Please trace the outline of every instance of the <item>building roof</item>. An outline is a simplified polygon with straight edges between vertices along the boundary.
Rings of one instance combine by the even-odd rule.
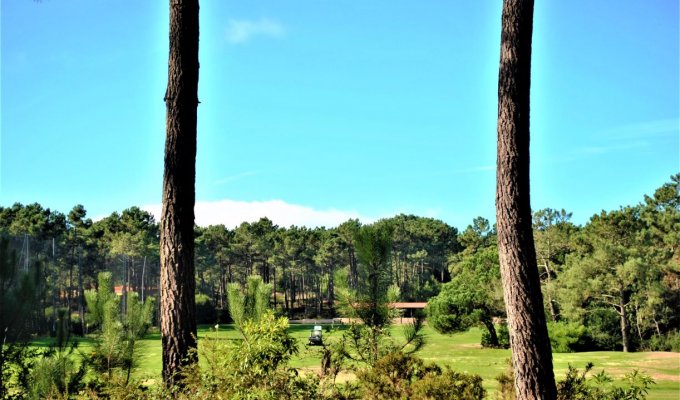
[[[390,303],[390,307],[392,308],[403,309],[423,309],[427,306],[427,302],[393,302],[395,303]]]

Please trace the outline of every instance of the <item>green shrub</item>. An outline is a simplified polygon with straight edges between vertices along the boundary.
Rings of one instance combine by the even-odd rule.
[[[195,294],[195,300],[196,320],[197,324],[214,324],[217,320],[217,311],[210,297],[201,293]]]
[[[486,392],[482,385],[482,378],[478,375],[461,373],[454,371],[447,367],[441,374],[427,374],[420,380],[413,382],[413,399],[433,400],[444,399],[484,399]]]
[[[593,367],[593,363],[588,363],[582,373],[570,365],[567,374],[564,379],[557,384],[558,395],[556,400],[571,400],[575,399],[590,400],[641,400],[646,399],[650,387],[655,383],[652,378],[635,370],[625,376],[622,382],[616,382],[603,371],[590,377],[586,377]]]
[[[514,400],[516,396],[514,382],[514,371],[511,359],[506,359],[505,362],[507,366],[505,371],[499,375],[495,378],[498,384],[494,399],[498,400]]]
[[[25,398],[29,392],[32,383],[30,379],[32,370],[39,354],[38,350],[29,346],[24,342],[18,342],[2,345],[2,353],[3,361],[0,370],[2,377],[2,386],[0,386],[0,398]]]
[[[547,322],[552,351],[556,353],[568,353],[583,350],[586,346],[588,338],[587,337],[587,329],[582,325],[575,322]]]
[[[673,331],[660,336],[656,335],[652,336],[645,344],[645,347],[651,351],[665,351],[680,352],[680,331]]]
[[[587,338],[587,343],[584,349],[589,351],[596,350],[620,350],[622,347],[622,339],[620,329],[620,319],[617,313],[613,310],[604,308],[594,309],[587,314],[583,324],[586,328]]]
[[[485,391],[482,386],[482,378],[476,375],[455,372],[447,368],[443,371],[440,367],[434,364],[425,364],[423,360],[415,356],[406,354],[402,352],[392,352],[378,360],[374,366],[357,371],[358,384],[364,399],[396,399],[400,398],[417,399],[482,399],[485,395]]]
[[[296,370],[288,366],[291,357],[298,352],[297,342],[288,332],[288,321],[284,318],[276,318],[269,309],[263,313],[259,321],[245,320],[242,327],[243,340],[235,342],[227,342],[207,336],[200,343],[199,353],[204,363],[203,367],[197,364],[189,367],[183,373],[184,378],[183,383],[187,398],[270,399],[301,399],[316,398],[319,392],[319,380],[316,375],[300,376]]]
[[[635,370],[625,375],[623,380],[616,382],[603,371],[588,377],[593,368],[593,363],[587,363],[583,372],[569,365],[565,378],[557,383],[557,400],[641,400],[646,399],[651,386],[655,383],[652,378]],[[499,384],[496,394],[496,400],[515,400],[514,375],[512,364],[508,361],[509,367],[505,373],[496,378]]]
[[[64,312],[59,312],[57,323],[57,329],[56,342],[49,347],[36,362],[30,374],[30,387],[29,398],[34,399],[57,398],[69,398],[70,394],[78,393],[85,385],[84,380],[88,367],[85,359],[81,360],[78,364],[76,353],[78,342],[70,339],[70,334],[67,321],[68,315]]]
[[[496,330],[498,341],[498,346],[492,345],[490,338],[490,334],[487,329],[483,329],[482,333],[481,342],[482,347],[489,348],[497,348],[508,349],[510,346],[509,334],[509,330],[507,324],[500,324]]]

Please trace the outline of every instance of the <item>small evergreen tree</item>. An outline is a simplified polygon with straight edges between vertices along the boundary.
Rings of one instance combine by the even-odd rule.
[[[149,298],[144,302],[140,301],[137,293],[131,292],[128,295],[126,318],[122,319],[120,313],[120,301],[113,291],[111,273],[103,272],[98,275],[98,291],[87,291],[86,296],[88,307],[88,313],[86,317],[88,321],[98,328],[96,341],[91,357],[93,364],[98,371],[107,373],[108,377],[111,378],[114,368],[121,368],[126,374],[126,381],[128,383],[131,371],[134,366],[135,347],[137,340],[145,335],[151,323],[154,306],[154,298]]]
[[[253,275],[248,277],[245,289],[237,283],[230,283],[227,288],[227,297],[230,315],[240,332],[244,333],[243,329],[245,322],[249,321],[256,323],[260,320],[269,307],[269,301],[272,291],[272,284],[265,284],[260,276]]]
[[[78,361],[76,352],[78,345],[77,340],[71,340],[67,313],[65,309],[60,309],[58,313],[56,328],[56,340],[36,363],[31,373],[30,399],[59,398],[69,398],[70,394],[76,393],[84,387],[84,379],[88,369],[88,364],[86,359]]]
[[[9,388],[11,376],[24,373],[27,367],[24,359],[26,350],[26,344],[23,340],[34,314],[40,295],[38,288],[40,273],[39,264],[34,264],[29,270],[20,271],[17,260],[16,252],[9,248],[9,239],[0,236],[0,398],[5,398]]]

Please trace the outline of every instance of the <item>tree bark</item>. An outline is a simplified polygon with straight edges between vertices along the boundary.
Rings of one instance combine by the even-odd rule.
[[[147,256],[144,256],[142,269],[141,278],[141,301],[143,304],[145,297],[145,284],[144,282],[145,276],[146,262]]]
[[[622,340],[623,352],[631,352],[631,342],[629,332],[630,332],[627,311],[626,312],[627,298],[625,290],[622,286],[619,292],[619,304],[620,328],[622,336]]]
[[[489,317],[486,316],[481,319],[482,323],[489,332],[489,345],[494,348],[500,347],[500,345],[498,337],[497,332],[493,323],[493,320]]]
[[[530,203],[529,160],[529,128],[531,49],[534,0],[503,0],[499,79],[497,183],[496,204],[499,257],[513,358],[517,399],[556,399],[556,391],[550,346],[545,317],[532,230],[532,219]]]
[[[272,264],[273,284],[273,296],[274,302],[273,306],[275,312],[276,311],[277,305],[277,295],[276,276],[276,265]]]
[[[127,294],[129,286],[129,256],[125,255],[124,258],[124,267],[123,269],[124,273],[122,289],[122,313],[124,320],[127,315],[127,310],[128,296]]]
[[[334,266],[333,264],[329,264],[328,269],[329,278],[327,290],[327,301],[328,307],[331,311],[332,314],[334,314]]]
[[[199,9],[198,0],[170,0],[170,47],[168,69],[168,84],[165,96],[166,110],[166,136],[163,187],[163,207],[161,217],[160,253],[161,265],[161,328],[163,356],[163,380],[166,385],[178,384],[178,373],[182,366],[196,361],[195,353],[189,351],[196,348],[194,253],[194,231],[195,177],[198,75]]]
[[[351,289],[356,289],[358,286],[358,273],[356,256],[354,251],[353,244],[350,243],[348,246],[348,256],[349,260],[350,270],[349,284]]]
[[[81,334],[84,335],[87,333],[86,325],[84,320],[85,316],[85,297],[84,293],[83,272],[83,268],[81,260],[81,256],[82,250],[78,254],[78,311],[81,327]]]

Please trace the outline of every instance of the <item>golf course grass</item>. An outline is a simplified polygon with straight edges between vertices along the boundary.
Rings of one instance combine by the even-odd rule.
[[[642,352],[634,353],[612,352],[585,352],[581,353],[553,353],[555,372],[558,380],[564,376],[569,364],[581,370],[589,361],[595,365],[593,372],[598,372],[604,369],[611,377],[620,378],[636,369],[652,377],[656,383],[651,389],[648,399],[671,399],[676,400],[680,398],[680,353],[664,352]],[[451,335],[442,335],[425,325],[424,332],[427,343],[416,353],[419,357],[442,366],[447,365],[458,371],[477,374],[483,378],[485,387],[490,393],[496,390],[497,384],[495,378],[506,370],[510,354],[510,350],[485,349],[480,346],[481,331],[475,328],[463,333]],[[159,333],[151,333],[137,343],[138,363],[132,375],[138,378],[159,380],[161,368],[161,342]],[[298,340],[300,353],[291,361],[293,367],[310,372],[319,370],[320,362],[319,347],[307,346],[307,339],[313,325],[290,325],[290,333]],[[201,326],[198,331],[199,347],[201,339],[207,336],[223,339],[239,339],[239,334],[232,325],[220,325],[217,330],[211,326]],[[86,354],[92,342],[86,338],[80,342],[79,350]],[[342,334],[338,328],[330,332],[324,331],[324,340],[328,341],[333,337]],[[393,326],[391,335],[398,341],[402,336],[400,326]],[[36,341],[36,345],[46,345],[47,340]]]

